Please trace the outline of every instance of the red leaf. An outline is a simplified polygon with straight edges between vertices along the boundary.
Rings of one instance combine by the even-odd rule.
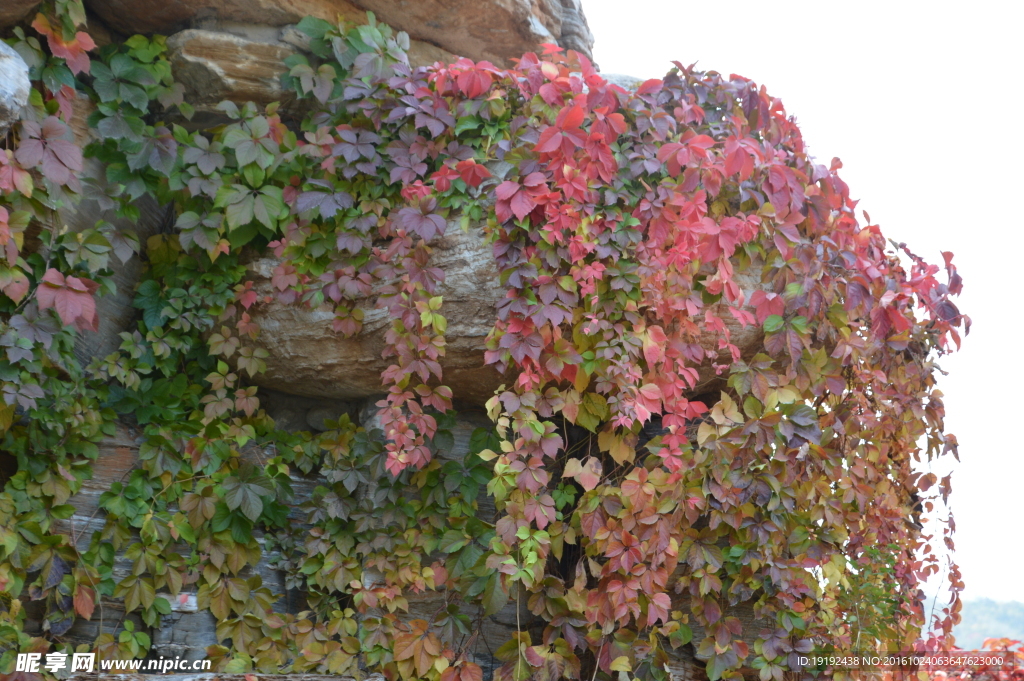
[[[524,191],[518,191],[512,198],[510,205],[512,211],[516,216],[520,220],[524,219],[534,208],[537,204],[533,197],[528,194]]]
[[[96,316],[96,306],[93,294],[99,287],[98,283],[85,278],[70,277],[65,278],[59,271],[51,268],[45,273],[41,283],[36,292],[40,310],[54,308],[64,325],[71,325],[80,330],[98,330],[98,320]]]
[[[556,126],[562,130],[571,130],[579,128],[585,119],[585,112],[579,105],[573,104],[573,105],[562,109],[556,119]]]
[[[467,185],[476,188],[486,179],[491,176],[490,171],[483,165],[477,163],[472,159],[468,159],[459,162],[456,167],[457,170]]]
[[[456,81],[460,90],[469,98],[475,98],[486,92],[492,85],[493,79],[490,73],[475,68],[463,72],[459,75]]]
[[[298,275],[295,267],[289,264],[283,264],[275,267],[272,277],[272,283],[279,291],[283,291],[298,284]]]
[[[663,81],[659,79],[649,79],[641,84],[636,91],[636,95],[656,94],[662,90],[663,86]]]
[[[32,27],[41,34],[46,36],[50,50],[54,56],[65,59],[73,74],[90,72],[90,61],[87,52],[95,49],[96,44],[88,33],[78,31],[72,40],[65,42],[62,35],[52,28],[46,16],[40,13],[32,23]]]
[[[541,134],[537,144],[533,149],[540,153],[551,153],[555,151],[560,147],[563,137],[562,133],[554,126],[548,126]]]
[[[95,606],[95,593],[92,588],[79,584],[75,591],[73,599],[74,610],[82,617],[86,619],[91,619]]]
[[[495,190],[496,198],[500,200],[508,200],[520,189],[520,185],[512,181],[503,181]]]

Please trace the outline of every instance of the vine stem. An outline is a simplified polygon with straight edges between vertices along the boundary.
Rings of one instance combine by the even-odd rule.
[[[56,245],[55,243],[57,234],[58,215],[55,209],[49,207],[50,215],[50,242],[46,250],[46,260],[44,268],[44,273],[49,270],[52,262],[52,255]],[[40,285],[38,282],[33,289],[28,293],[25,296],[15,309],[11,315],[19,314],[35,297],[34,294]]]

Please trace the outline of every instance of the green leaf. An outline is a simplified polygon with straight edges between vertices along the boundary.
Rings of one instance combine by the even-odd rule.
[[[256,219],[270,229],[274,229],[281,214],[284,208],[284,203],[282,191],[279,187],[267,186],[259,190],[259,197],[255,198],[253,208]]]
[[[244,482],[237,477],[231,476],[222,483],[225,494],[224,498],[228,508],[232,510],[238,509],[250,520],[254,522],[259,518],[263,508],[263,496],[271,496],[271,491],[253,482]]]
[[[784,321],[782,317],[778,315],[770,315],[765,320],[763,326],[764,330],[769,333],[775,332],[782,328],[784,324]]]
[[[334,25],[324,20],[310,16],[306,16],[295,26],[299,31],[314,39],[323,39],[328,32],[335,29]]]
[[[483,616],[489,616],[495,614],[502,609],[510,597],[501,584],[500,573],[495,572],[491,574],[482,595],[482,603],[485,611]]]
[[[440,544],[438,548],[446,553],[454,553],[468,544],[469,540],[462,531],[455,530],[448,530],[442,537]]]

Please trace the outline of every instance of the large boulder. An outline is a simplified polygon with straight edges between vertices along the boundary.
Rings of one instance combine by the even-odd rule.
[[[393,361],[382,358],[386,333],[391,324],[389,313],[374,306],[372,299],[358,301],[365,314],[362,333],[347,339],[332,330],[334,314],[328,304],[316,309],[299,304],[267,303],[254,308],[251,316],[262,328],[258,342],[269,352],[267,371],[253,379],[261,386],[292,394],[333,399],[351,399],[379,394],[382,390],[381,374]],[[458,219],[449,223],[446,234],[433,242],[430,266],[443,268],[446,280],[437,293],[445,298],[442,310],[448,321],[446,354],[442,361],[445,384],[451,386],[457,399],[477,404],[484,402],[505,379],[492,366],[483,366],[484,343],[496,317],[496,305],[505,295],[492,254],[479,226],[471,225],[466,233],[460,229]],[[249,265],[258,292],[267,295],[272,294],[271,278],[279,260],[262,257]]]
[[[28,17],[36,6],[40,4],[40,0],[4,0],[0,5],[0,28],[2,28],[19,23]]]
[[[340,12],[351,19],[360,12],[358,7],[344,0],[86,0],[86,6],[113,28],[128,35],[136,33],[156,33],[169,34],[205,21],[220,21],[271,26],[282,26],[295,23],[308,14],[333,22]]]
[[[28,102],[31,86],[29,78],[29,68],[18,52],[0,39],[0,137],[4,136],[9,128],[20,118],[22,109]]]
[[[216,105],[224,99],[238,103],[253,102],[262,105],[280,101],[288,112],[294,102],[294,93],[285,90],[281,84],[281,76],[286,70],[284,59],[309,47],[309,38],[290,25],[281,28],[263,25],[211,23],[204,28],[186,29],[168,37],[168,56],[171,62],[174,78],[185,87],[185,99],[199,111],[198,117],[192,121],[193,125],[213,125],[223,122],[223,116],[215,111]],[[412,40],[408,53],[410,64],[416,66],[453,61],[455,56],[432,44]]]
[[[378,19],[397,29],[406,31],[413,39],[437,46],[448,52],[479,60],[487,59],[501,66],[544,43],[555,43],[590,55],[593,41],[579,0],[421,0],[414,2],[402,0],[160,0],[87,0],[86,4],[111,27],[126,34],[154,32],[168,34],[191,27],[206,27],[206,23],[255,25],[278,27],[296,23],[307,14],[333,22],[341,14],[351,21],[366,22],[365,10],[375,11]]]
[[[334,312],[328,304],[314,310],[302,304],[266,303],[253,308],[252,317],[262,327],[258,343],[269,352],[266,372],[253,378],[260,386],[295,395],[346,400],[379,394],[382,390],[381,372],[394,362],[381,356],[391,321],[386,310],[376,308],[372,297],[357,302],[364,314],[363,331],[348,339],[333,331]],[[469,404],[482,405],[501,384],[511,385],[513,376],[500,374],[491,366],[484,366],[485,340],[496,319],[496,304],[506,296],[507,287],[501,284],[491,249],[478,226],[471,226],[466,233],[459,229],[457,219],[452,220],[445,235],[433,242],[430,266],[443,268],[447,276],[438,293],[444,297],[442,312],[448,320],[446,355],[440,359],[444,372],[444,383],[452,388],[454,397]],[[721,318],[744,357],[748,359],[763,346],[763,332],[758,325],[741,326],[727,310],[724,303],[710,309]],[[718,359],[705,361],[699,368],[699,379],[693,395],[714,390],[720,381],[713,364],[729,362],[729,352],[718,350],[719,335],[706,331],[698,341],[704,350],[715,352]],[[279,260],[261,257],[248,265],[258,293],[272,297],[274,290],[270,282]],[[760,284],[760,272],[755,269],[734,275],[748,300]]]
[[[185,86],[187,102],[201,108],[216,104],[225,99],[241,103],[251,101],[261,105],[290,99],[292,95],[282,88],[280,78],[285,69],[283,61],[296,52],[295,48],[276,39],[277,29],[268,29],[273,35],[260,35],[254,30],[247,36],[227,32],[196,29],[188,29],[172,35],[168,40],[168,52],[175,79]]]
[[[353,0],[362,8],[374,11],[378,17],[395,28],[406,31],[412,37],[436,44],[454,53],[478,60],[485,59],[502,66],[526,52],[536,50],[541,43],[553,43],[591,55],[593,40],[579,0],[461,0],[407,2],[400,0]]]

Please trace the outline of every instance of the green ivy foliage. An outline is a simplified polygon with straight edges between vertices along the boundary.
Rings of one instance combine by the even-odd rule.
[[[216,618],[218,644],[207,651],[222,671],[384,673],[387,678],[480,681],[484,672],[472,653],[485,621],[515,599],[531,613],[497,655],[500,679],[667,678],[667,665],[681,646],[693,645],[714,680],[756,668],[764,681],[799,669],[797,654],[857,645],[863,650],[940,644],[960,606],[955,592],[928,639],[917,585],[938,567],[915,524],[914,504],[934,487],[945,500],[950,483],[914,471],[912,463],[956,450],[956,439],[944,432],[936,361],[970,324],[949,299],[962,285],[946,253],[947,283],[935,279],[941,269],[886,243],[876,225],[860,226],[837,162],[817,165],[779,102],[748,80],[681,66],[630,93],[605,81],[584,56],[550,46],[507,69],[467,60],[412,69],[406,36],[370,19],[364,26],[304,19],[310,52],[288,58],[281,81],[297,98],[288,108],[223,102],[218,126],[198,130],[157,35],[95,49],[78,0],[56,0],[13,40],[36,85],[28,115],[0,149],[0,320],[4,486],[0,496],[0,671],[11,670],[16,653],[71,649],[66,636],[77,618],[103,620],[103,598],[120,598],[130,616],[91,645],[103,657],[142,657],[172,599],[192,593]],[[338,335],[360,334],[367,297],[390,314],[377,430],[358,427],[345,416],[318,435],[277,430],[252,380],[267,368],[254,311],[271,302],[332,309]],[[496,427],[475,431],[467,454],[455,458],[453,395],[442,377],[447,324],[430,242],[440,234],[481,224],[510,295],[498,307],[485,361],[514,377],[486,404]],[[99,327],[96,297],[112,292],[114,270],[133,256],[148,265],[133,300],[140,319],[116,353],[82,364],[74,339]],[[94,526],[75,528],[73,499],[120,421],[142,432],[137,465],[99,497]],[[174,228],[145,239],[103,222],[77,233],[63,229],[61,216],[85,194],[132,222],[146,200],[173,207]],[[287,588],[303,590],[308,610],[286,614],[254,568],[263,559],[284,573]],[[275,257],[270,294],[255,288],[244,265],[255,253]],[[439,606],[429,620],[409,618],[410,602],[428,592]],[[26,602],[42,602],[43,635],[26,634]],[[766,626],[747,632],[732,608],[748,603]],[[292,486],[301,474],[320,480],[310,500],[296,499]],[[762,348],[744,354],[735,336],[752,329]],[[75,139],[71,125],[85,118],[92,140]],[[480,517],[484,494],[495,500],[497,518]],[[104,177],[89,178],[87,159],[97,160]]]

